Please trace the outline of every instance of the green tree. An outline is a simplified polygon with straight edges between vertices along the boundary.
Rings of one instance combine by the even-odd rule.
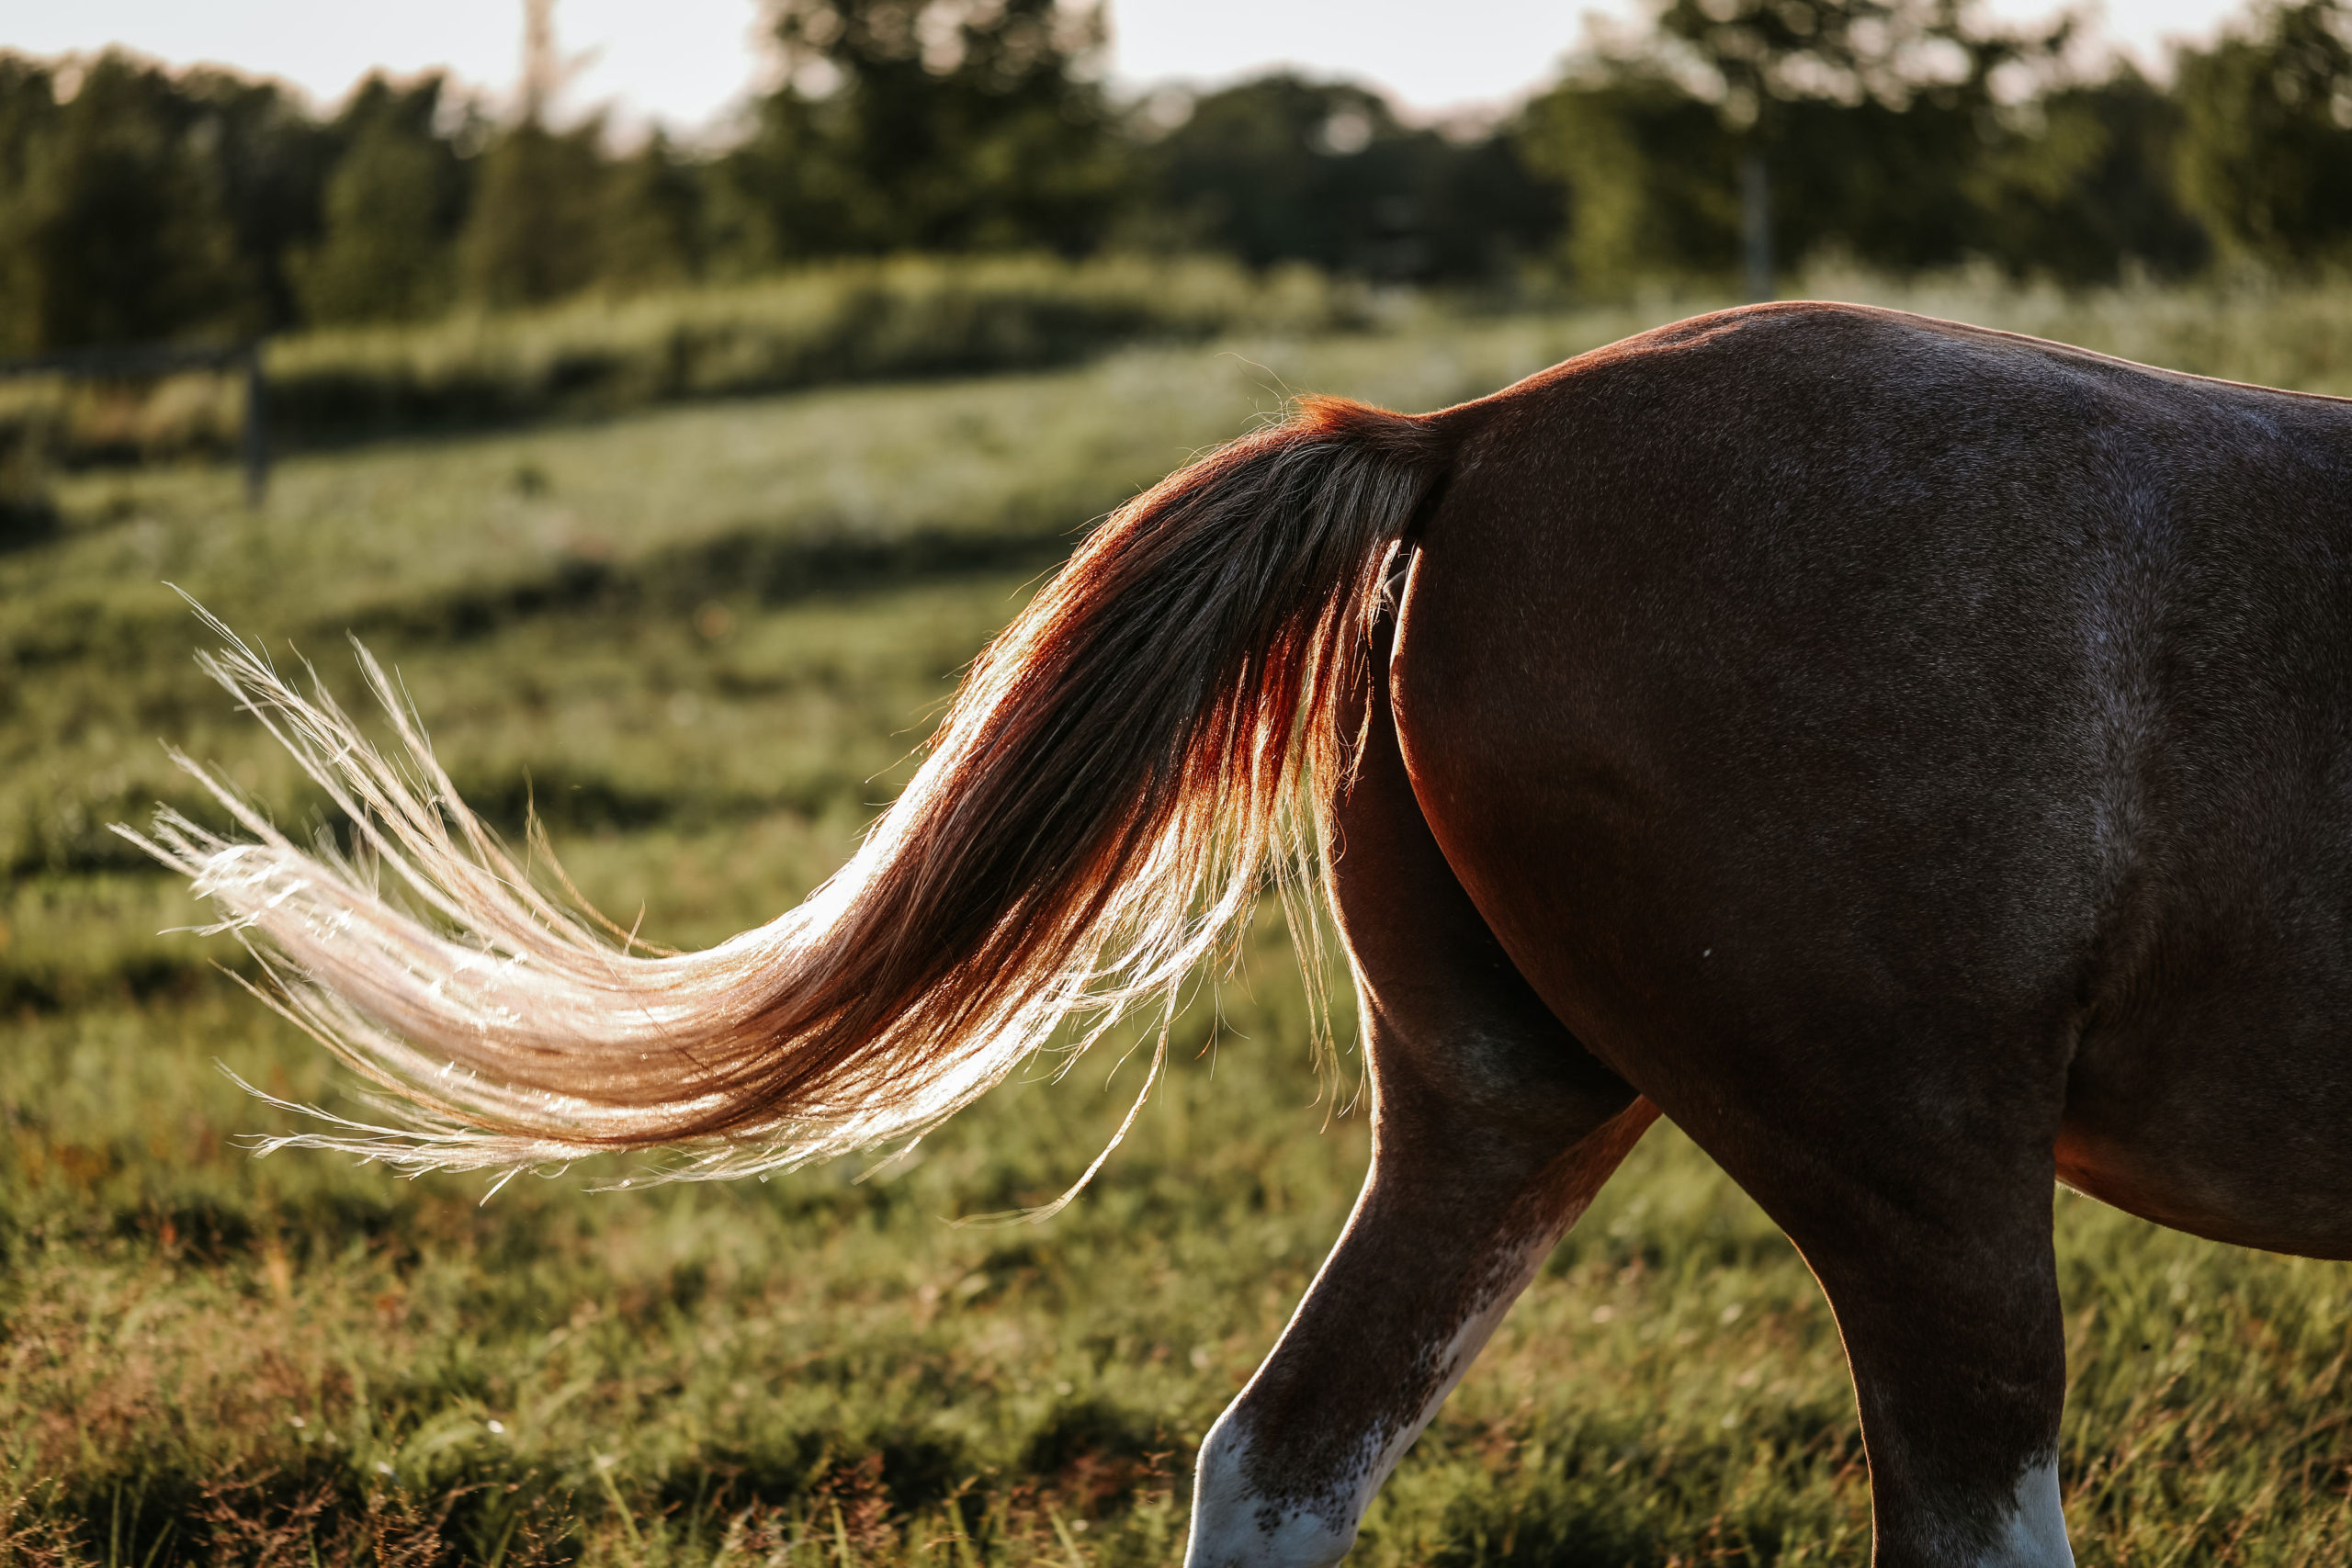
[[[194,130],[202,118],[167,75],[110,51],[87,67],[75,93],[59,102],[55,70],[10,64],[5,84],[6,190],[0,203],[0,341],[14,352],[35,352],[79,344],[129,343],[199,333],[230,333],[257,325],[254,292],[223,207],[218,164],[203,153]]]
[[[1976,178],[1988,152],[2011,138],[1996,84],[2004,73],[2027,79],[2054,72],[2072,33],[2070,17],[2035,30],[1993,24],[1978,0],[1668,0],[1657,17],[1660,38],[1693,68],[1744,154],[1760,157],[1771,176],[1774,220],[1783,250],[1796,255],[1832,243],[1871,263],[1906,268],[1951,263],[1983,248],[1989,231]]]
[[[601,149],[603,128],[600,120],[558,133],[533,116],[500,134],[481,154],[476,170],[471,207],[459,246],[461,287],[466,297],[490,306],[528,305],[560,299],[583,289],[602,274],[608,169]]]
[[[2352,14],[2337,0],[2261,6],[2247,25],[2203,51],[2185,51],[2177,59],[2176,94],[2183,118],[2178,166],[2183,197],[2226,252],[2290,269],[2352,260]]]
[[[601,229],[602,282],[623,290],[676,285],[699,275],[703,265],[706,190],[702,167],[681,157],[665,137],[657,132],[643,148],[612,166],[606,181]]]
[[[446,308],[453,292],[452,243],[464,208],[467,180],[452,139],[439,129],[446,85],[436,74],[403,87],[372,74],[338,115],[334,130],[343,148],[324,187],[322,237],[317,244],[298,249],[288,263],[289,276],[308,319],[321,322],[415,320]]]
[[[1769,174],[1774,247],[1787,260],[1834,248],[1869,264],[1897,270],[1948,265],[1975,254],[2080,282],[2112,276],[2130,256],[2175,269],[2196,265],[2203,254],[2199,227],[2172,197],[2166,166],[2176,123],[2158,93],[2128,71],[2094,85],[2068,78],[2062,68],[2072,21],[2019,28],[1989,21],[1975,0],[1662,0],[1647,37],[1579,60],[1561,85],[1529,106],[1520,133],[1528,161],[1564,184],[1571,209],[1562,256],[1581,284],[1609,290],[1651,277],[1729,277],[1739,258],[1742,163],[1759,159]]]
[[[2208,231],[2182,201],[2174,172],[2182,118],[2177,102],[2126,63],[2101,81],[2063,84],[2020,108],[2027,124],[1989,144],[1970,180],[1970,200],[1980,220],[1972,248],[2004,261],[2018,272],[2038,272],[2073,285],[2112,281],[2126,262],[2137,262],[2154,273],[2180,276],[2205,266],[2212,252]]]
[[[1146,154],[1146,214],[1133,230],[1161,244],[1224,250],[1257,266],[1289,259],[1385,278],[1464,278],[1504,273],[1519,254],[1542,248],[1557,221],[1557,197],[1521,165],[1515,145],[1494,136],[1459,142],[1431,130],[1405,127],[1380,96],[1352,83],[1317,83],[1284,72],[1203,96],[1180,124],[1149,146]]]
[[[1100,10],[1063,10],[1055,0],[775,0],[771,27],[786,67],[784,84],[760,104],[752,137],[718,169],[722,214],[741,265],[840,253],[1043,247],[1080,254],[1100,243],[1120,197],[1126,162],[1095,72],[1103,40]]]
[[[40,319],[47,288],[41,253],[30,220],[35,180],[59,117],[51,65],[13,53],[0,53],[0,353],[25,353],[43,346],[48,334]]]
[[[204,67],[173,75],[115,55],[85,67],[0,54],[0,294],[8,304],[6,335],[18,346],[283,326],[297,317],[295,299],[283,263],[289,249],[318,232],[322,189],[334,153],[334,136],[280,87]],[[60,76],[69,72],[84,78],[60,101]]]
[[[324,189],[340,151],[335,130],[314,118],[300,99],[272,82],[253,80],[222,70],[199,66],[177,75],[176,87],[194,113],[188,136],[215,171],[216,187],[246,282],[254,291],[251,314],[273,329],[295,324],[301,310],[288,264],[294,251],[317,242],[322,231]]]
[[[1581,288],[1597,293],[1617,293],[1643,282],[1719,276],[1731,268],[1739,243],[1738,147],[1713,107],[1669,73],[1645,61],[1614,60],[1588,65],[1525,107],[1514,137],[1530,168],[1556,181],[1566,196],[1567,214],[1556,253],[1566,273]]]

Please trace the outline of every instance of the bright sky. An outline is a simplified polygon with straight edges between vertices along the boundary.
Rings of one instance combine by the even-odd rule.
[[[1124,86],[1220,84],[1280,65],[1362,79],[1384,87],[1409,109],[1427,114],[1507,100],[1541,82],[1581,36],[1586,15],[1638,16],[1634,0],[1112,0],[1114,77]],[[515,78],[521,26],[519,0],[0,0],[0,46],[46,55],[120,44],[175,63],[212,62],[298,83],[322,102],[333,102],[372,66],[405,73],[444,65],[470,85],[503,87]],[[566,98],[576,108],[610,102],[625,124],[653,118],[682,131],[710,123],[748,90],[759,71],[754,0],[559,0],[556,28],[565,51],[588,55]],[[2161,65],[2167,38],[2204,38],[2241,0],[2108,0],[2105,33],[2150,66]],[[1997,16],[2037,18],[2057,8],[2047,0],[1989,0]]]

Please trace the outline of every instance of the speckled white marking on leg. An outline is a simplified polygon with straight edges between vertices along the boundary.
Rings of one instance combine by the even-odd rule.
[[[2062,1506],[2057,1466],[2054,1457],[2030,1467],[2019,1480],[2014,1508],[1991,1554],[1983,1560],[1985,1568],[2073,1568],[2074,1562]]]
[[[1313,1507],[1289,1502],[1275,1503],[1260,1496],[1247,1477],[1250,1438],[1231,1407],[1212,1428],[1199,1453],[1185,1568],[1329,1568],[1352,1546],[1363,1503],[1350,1506],[1344,1482],[1340,1495]],[[1358,1467],[1368,1471],[1376,1457],[1368,1439]],[[1341,1518],[1325,1517],[1325,1506]],[[1372,1488],[1362,1488],[1366,1502]]]
[[[1250,1482],[1245,1390],[1211,1429],[1198,1455],[1191,1530],[1183,1568],[1329,1568],[1352,1546],[1362,1514],[1395,1466],[1433,1417],[1558,1239],[1586,1205],[1580,1202],[1553,1224],[1491,1260],[1486,1286],[1474,1307],[1432,1355],[1440,1373],[1433,1392],[1421,1406],[1366,1433],[1352,1461],[1328,1479],[1327,1490],[1309,1498],[1267,1498]]]

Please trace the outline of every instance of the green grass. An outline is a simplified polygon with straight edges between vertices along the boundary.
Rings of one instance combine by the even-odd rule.
[[[353,1103],[321,1054],[212,970],[234,947],[159,931],[201,913],[102,829],[162,797],[193,805],[155,742],[185,745],[300,823],[317,801],[187,660],[200,631],[159,579],[177,581],[251,635],[295,640],[348,695],[347,626],[396,664],[465,792],[513,831],[534,799],[584,891],[658,941],[704,944],[771,915],[826,874],[890,792],[958,671],[1090,517],[1302,389],[1424,407],[1476,393],[1667,313],[1628,311],[1128,351],[1074,370],[714,404],[522,433],[295,458],[260,516],[238,506],[231,476],[201,468],[85,475],[62,485],[62,533],[0,564],[0,1555],[96,1562],[250,1562],[1144,1565],[1173,1559],[1193,1446],[1271,1342],[1342,1220],[1367,1156],[1364,1123],[1309,1066],[1306,1002],[1278,925],[1254,932],[1243,971],[1185,1015],[1177,1067],[1092,1190],[1046,1225],[949,1224],[1048,1200],[1082,1169],[1126,1109],[1141,1064],[1103,1049],[1056,1082],[1045,1062],[882,1173],[841,1167],[732,1186],[583,1191],[627,1164],[484,1189],[289,1153],[255,1162],[237,1139],[286,1127],[214,1064],[285,1098]],[[1802,1264],[1765,1219],[1671,1128],[1660,1127],[1600,1197],[1372,1510],[1355,1561],[1385,1565],[1860,1562],[1868,1496],[1835,1326]],[[2312,1563],[2352,1553],[2352,1450],[2338,1409],[2352,1280],[2340,1268],[2217,1248],[2063,1195],[2056,1203],[2075,1386],[2062,1463],[2086,1562]],[[2352,307],[2320,298],[2011,295],[1960,281],[1925,298],[1934,308],[2224,374],[2352,389]]]

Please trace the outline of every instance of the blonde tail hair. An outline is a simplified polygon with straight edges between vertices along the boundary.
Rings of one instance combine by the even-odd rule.
[[[119,829],[191,881],[269,965],[276,1004],[399,1100],[399,1127],[346,1122],[284,1142],[345,1149],[413,1168],[511,1168],[616,1150],[678,1146],[688,1158],[670,1174],[716,1178],[797,1163],[917,1135],[982,1094],[1073,1017],[1096,1031],[1136,1004],[1170,998],[1252,910],[1269,871],[1297,863],[1351,755],[1339,714],[1379,614],[1384,563],[1452,457],[1445,424],[1317,399],[1171,476],[1114,513],[977,661],[935,736],[930,757],[845,867],[793,911],[706,952],[649,956],[547,896],[458,798],[413,714],[364,649],[360,660],[400,743],[379,752],[322,692],[306,697],[237,639],[207,666],[289,750],[350,819],[374,869],[299,848],[206,771],[190,764],[243,830],[227,837],[165,810],[147,836]]]

